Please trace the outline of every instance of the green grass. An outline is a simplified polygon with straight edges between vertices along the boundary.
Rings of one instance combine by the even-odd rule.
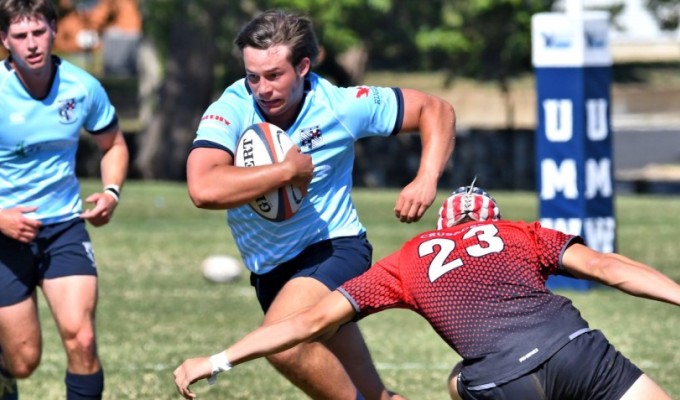
[[[113,222],[102,228],[90,228],[100,273],[100,298],[97,323],[99,351],[106,371],[106,399],[177,399],[172,378],[173,369],[186,357],[214,354],[260,323],[261,313],[247,278],[228,285],[211,284],[202,278],[198,265],[205,256],[218,253],[237,254],[222,212],[195,209],[190,202],[183,184],[130,182],[126,186]],[[571,297],[594,328],[602,329],[614,344],[670,392],[674,398],[680,398],[680,354],[679,350],[680,312],[670,305],[634,298],[609,289],[562,293]],[[407,311],[393,310],[363,320],[360,324],[381,374],[388,385],[415,400],[447,399],[445,381],[449,369],[460,358],[444,344],[420,317]],[[669,216],[680,215],[680,201],[672,197],[635,196],[617,198],[619,251],[649,263],[679,281],[678,219]],[[436,209],[446,195],[442,192],[424,220],[415,224],[401,224],[393,218],[392,208],[397,194],[396,190],[355,190],[355,200],[374,247],[376,259],[385,255],[415,233],[431,227]],[[304,397],[273,370],[265,361],[259,360],[238,367],[221,377],[216,386],[201,382],[194,386],[202,399],[300,399]],[[41,298],[41,314],[44,338],[44,353],[41,366],[31,378],[20,382],[21,398],[25,400],[65,398],[63,385],[65,357],[49,312]],[[532,193],[496,192],[496,196],[506,219],[536,219],[537,200]],[[87,181],[83,191],[89,193],[99,185]]]

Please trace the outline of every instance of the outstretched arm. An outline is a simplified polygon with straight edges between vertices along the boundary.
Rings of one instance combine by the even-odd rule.
[[[333,333],[343,324],[350,321],[356,313],[349,301],[339,291],[334,291],[313,307],[288,319],[272,324],[261,327],[249,333],[225,351],[212,357],[202,357],[187,359],[174,371],[175,384],[180,394],[188,400],[197,397],[188,387],[198,380],[209,378],[220,372],[225,371],[234,366],[256,358],[267,356],[290,348],[300,343],[322,338]]]
[[[413,89],[401,89],[404,98],[405,110],[402,132],[420,131],[422,150],[418,172],[414,180],[402,189],[394,208],[395,216],[403,222],[415,222],[419,220],[434,201],[437,193],[437,184],[453,152],[455,140],[455,113],[453,107],[447,102],[440,98]]]
[[[620,290],[631,295],[673,304],[680,306],[680,285],[665,275],[649,266],[619,254],[613,253],[603,254],[580,244],[574,244],[565,251],[562,262],[564,266],[570,273],[579,278],[594,280]]]

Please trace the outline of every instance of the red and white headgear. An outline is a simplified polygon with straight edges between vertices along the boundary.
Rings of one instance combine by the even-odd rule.
[[[458,187],[444,202],[439,211],[437,225],[437,229],[442,229],[454,226],[466,217],[476,221],[495,221],[501,218],[500,210],[492,196],[482,189],[474,186]]]

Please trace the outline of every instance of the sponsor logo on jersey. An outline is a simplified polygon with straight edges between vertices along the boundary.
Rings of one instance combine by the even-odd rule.
[[[21,124],[25,123],[26,119],[25,115],[20,112],[16,112],[11,114],[10,115],[9,119],[12,124]]]
[[[213,121],[222,123],[227,126],[231,124],[227,119],[221,116],[212,114],[210,114],[203,116],[200,121]]]
[[[379,105],[381,104],[381,91],[377,90],[373,90],[372,93],[373,100],[374,104]]]
[[[363,86],[357,88],[356,98],[367,97],[368,97],[370,90],[370,88]]]
[[[61,100],[58,101],[58,111],[61,123],[66,124],[70,124],[76,122],[76,98],[69,98],[71,99]]]
[[[301,147],[303,151],[306,150],[308,151],[320,147],[323,143],[322,132],[319,126],[313,126],[315,127],[305,128],[301,129],[300,133],[301,143]]]
[[[367,98],[370,96],[372,97],[374,104],[379,105],[381,104],[381,92],[372,88],[364,86],[359,86],[361,87],[357,87],[356,98],[359,99],[363,97]]]

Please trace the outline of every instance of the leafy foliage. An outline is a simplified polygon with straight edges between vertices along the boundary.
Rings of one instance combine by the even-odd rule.
[[[185,174],[184,166],[187,152],[202,112],[223,88],[243,75],[243,66],[234,51],[233,40],[242,25],[268,7],[304,11],[313,19],[325,56],[317,70],[343,86],[360,83],[367,65],[404,70],[445,70],[448,75],[447,84],[460,76],[497,82],[505,95],[509,92],[509,78],[530,71],[530,32],[531,16],[536,12],[549,9],[553,0],[476,0],[464,2],[453,0],[429,0],[427,6],[411,0],[148,0],[140,3],[145,20],[145,34],[154,41],[164,61],[165,77],[158,94],[158,110],[140,139],[140,154],[135,163],[145,178],[182,180]],[[357,51],[355,57],[341,59],[349,50]],[[512,116],[512,107],[508,105],[506,113],[509,120]]]
[[[463,2],[454,0],[429,0],[426,8],[419,2],[404,0],[229,0],[222,1],[200,0],[189,2],[181,0],[149,0],[142,3],[147,32],[154,38],[166,54],[172,47],[166,38],[174,19],[181,18],[206,32],[215,42],[215,51],[219,54],[217,71],[239,67],[227,61],[234,58],[231,41],[241,25],[261,10],[276,8],[305,11],[314,21],[319,39],[329,57],[336,57],[349,49],[359,46],[366,49],[370,55],[369,64],[374,67],[407,70],[425,69],[448,70],[450,82],[458,75],[483,80],[505,81],[511,76],[530,71],[530,33],[531,17],[534,13],[549,10],[554,0],[476,0]]]
[[[139,3],[144,17],[145,35],[151,39],[164,59],[168,59],[168,54],[176,48],[174,43],[171,39],[173,32],[178,36],[190,41],[206,41],[211,44],[215,75],[216,90],[223,88],[225,82],[229,81],[241,75],[242,67],[233,50],[232,41],[241,26],[253,16],[258,10],[253,2],[238,0],[225,0],[221,1],[207,0],[147,0]]]
[[[647,0],[647,6],[655,17],[659,23],[660,28],[663,30],[670,31],[677,30],[680,25],[680,0]]]
[[[441,65],[448,73],[448,83],[457,77],[462,76],[484,81],[495,81],[505,88],[509,79],[514,76],[531,71],[531,17],[536,13],[551,10],[553,0],[476,0],[466,2],[456,2],[444,1],[440,19],[434,26],[420,29],[417,35],[417,43],[429,61],[431,67]]]

